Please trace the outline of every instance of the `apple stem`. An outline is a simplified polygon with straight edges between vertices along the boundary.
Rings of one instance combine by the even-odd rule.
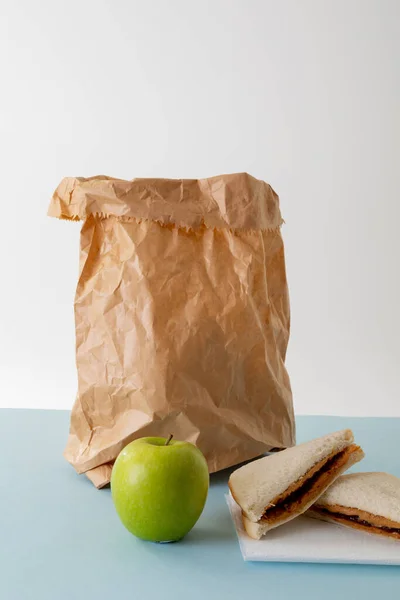
[[[168,438],[165,443],[165,446],[169,445],[169,444],[173,437],[173,434],[170,434]]]

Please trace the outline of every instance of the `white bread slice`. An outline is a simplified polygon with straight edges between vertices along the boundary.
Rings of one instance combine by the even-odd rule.
[[[334,481],[344,472],[354,464],[363,458],[364,454],[361,448],[355,446],[355,450],[349,454],[345,463],[339,468],[333,471],[327,479],[322,487],[315,487],[315,490],[311,489],[307,496],[301,504],[301,508],[297,507],[293,512],[288,504],[286,512],[278,519],[261,519],[256,523],[250,520],[242,512],[242,519],[244,527],[248,535],[254,539],[259,539],[270,530],[286,523],[307,511],[315,502],[319,495],[325,491],[329,486]]]
[[[390,474],[382,472],[366,472],[364,473],[356,473],[344,475],[337,480],[318,500],[318,505],[324,506],[335,504],[351,508],[356,508],[377,515],[384,517],[393,521],[400,522],[400,479]]]
[[[392,475],[381,472],[366,472],[343,475],[320,497],[307,513],[307,515],[353,528],[362,530],[368,533],[384,535],[400,539],[400,479]]]
[[[332,433],[306,443],[301,444],[274,454],[254,461],[241,467],[232,473],[229,479],[229,485],[232,495],[249,521],[256,523],[260,520],[266,509],[274,500],[288,489],[291,484],[302,479],[316,464],[329,456],[334,452],[340,452],[353,443],[353,434],[351,430],[347,429],[339,432]]]

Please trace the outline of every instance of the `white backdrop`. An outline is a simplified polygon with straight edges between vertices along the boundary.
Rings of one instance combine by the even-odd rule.
[[[281,197],[292,310],[292,333],[288,359],[297,413],[400,416],[400,329],[399,238],[400,90],[400,3],[396,0],[258,0],[44,1],[0,2],[0,85],[1,233],[2,281],[0,299],[0,406],[70,408],[76,392],[74,353],[73,295],[77,277],[79,224],[55,221],[45,217],[50,196],[62,177],[104,174],[120,177],[201,177],[242,170],[269,182]]]

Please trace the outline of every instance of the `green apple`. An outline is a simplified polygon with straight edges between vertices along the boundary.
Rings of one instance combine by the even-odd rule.
[[[111,482],[112,497],[117,512],[122,522],[130,532],[141,539],[157,542],[177,541],[187,534],[195,524],[203,511],[207,496],[209,484],[209,475],[206,461],[200,450],[191,443],[173,440],[171,435],[170,438],[152,437],[141,438],[130,443],[121,451],[112,469]]]

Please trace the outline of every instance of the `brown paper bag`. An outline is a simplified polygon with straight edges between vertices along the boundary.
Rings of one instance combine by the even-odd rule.
[[[205,454],[211,473],[255,457],[271,449],[292,446],[295,440],[291,389],[284,363],[289,333],[289,307],[278,197],[269,185],[246,174],[233,174],[197,180],[138,179],[127,181],[103,177],[64,179],[54,194],[48,214],[57,218],[83,221],[80,250],[80,272],[75,301],[76,355],[78,374],[78,394],[72,411],[70,433],[65,454],[78,473],[86,473],[98,488],[109,481],[113,461],[127,443],[141,436],[173,436],[196,444]]]

